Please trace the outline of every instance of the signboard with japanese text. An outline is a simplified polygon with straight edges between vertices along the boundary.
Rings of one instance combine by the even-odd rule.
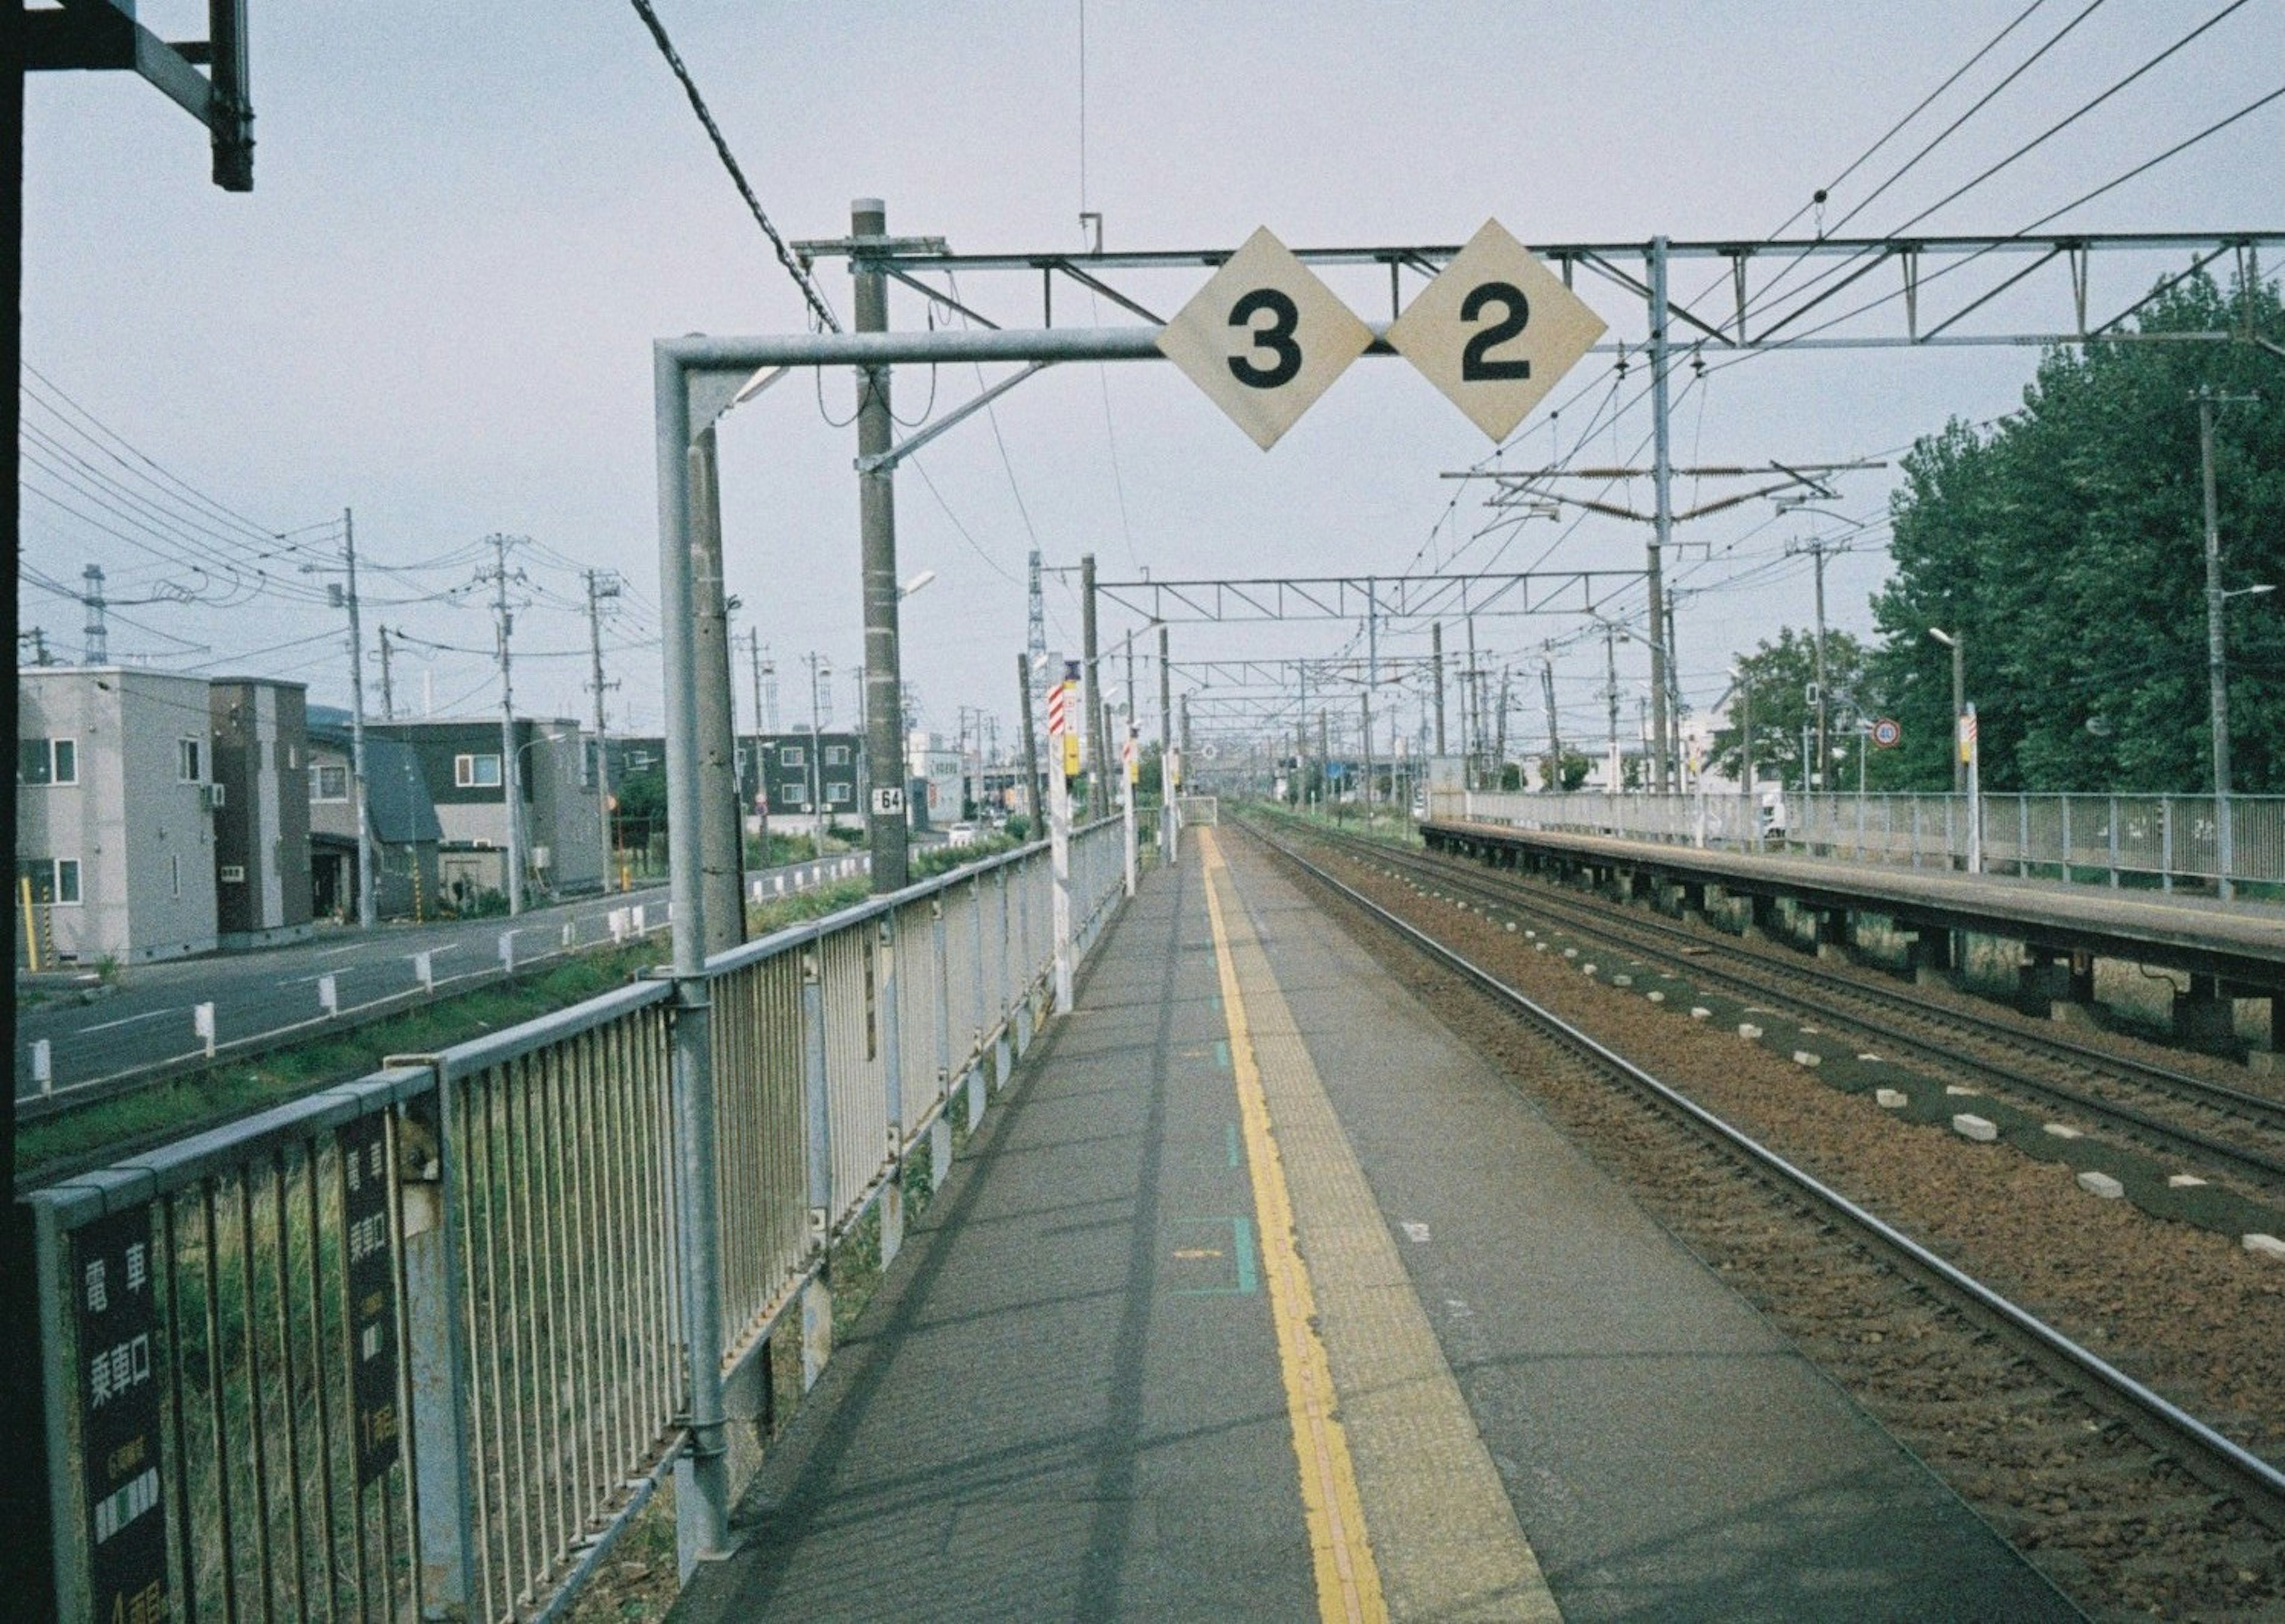
[[[339,1134],[348,1259],[346,1275],[349,1324],[349,1355],[358,1483],[366,1486],[381,1477],[398,1458],[400,1434],[395,1269],[389,1196],[390,1183],[386,1118],[374,1114],[345,1126]]]
[[[161,1382],[156,1369],[158,1327],[148,1208],[137,1206],[85,1225],[74,1235],[72,1282],[78,1335],[81,1417],[92,1618],[154,1623],[169,1617],[166,1522],[161,1468]]]

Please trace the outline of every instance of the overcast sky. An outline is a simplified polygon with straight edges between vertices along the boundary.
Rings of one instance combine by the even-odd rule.
[[[254,0],[255,192],[213,189],[203,132],[127,75],[39,75],[28,90],[25,224],[26,621],[75,658],[85,612],[47,589],[103,564],[116,610],[112,655],[305,679],[316,701],[347,700],[339,615],[318,601],[326,522],[352,507],[375,623],[444,647],[399,651],[397,704],[475,713],[497,703],[474,572],[493,532],[519,535],[518,708],[587,718],[581,569],[621,570],[630,589],[609,631],[613,729],[658,726],[650,342],[663,334],[800,332],[805,311],[629,4],[288,6]],[[658,0],[659,10],[770,216],[789,239],[844,235],[852,197],[885,198],[892,232],[938,235],[963,252],[1078,249],[1082,187],[1112,249],[1234,247],[1260,225],[1296,247],[1460,243],[1493,216],[1527,244],[1766,237],[2021,12],[2028,0],[1916,0],[1914,4],[1087,4],[755,6]],[[1094,552],[1106,578],[1250,577],[1459,568],[1639,568],[1646,530],[1614,519],[1483,530],[1481,490],[1438,477],[1485,461],[1493,446],[1402,360],[1362,360],[1266,455],[1168,365],[1056,367],[947,435],[898,476],[900,571],[938,573],[905,608],[904,661],[930,726],[950,732],[963,704],[1011,717],[1028,549],[1060,567]],[[723,476],[730,585],[780,666],[784,721],[807,722],[805,654],[852,672],[860,654],[852,388],[842,375],[790,381],[724,420]],[[1889,459],[1951,415],[1984,421],[2016,406],[2037,352],[1987,349],[1779,355],[1676,375],[1675,458],[1683,464]],[[2074,17],[2093,13],[1844,228],[1889,231],[2229,7],[2227,0],[2049,0],[1944,98],[1832,192],[1829,227]],[[2252,0],[2104,106],[1912,230],[2014,231],[2279,87],[2285,0]],[[1894,472],[1852,475],[1823,519],[1753,504],[1682,530],[1680,631],[1685,692],[1711,702],[1731,652],[1810,617],[1807,561],[1783,561],[1784,544],[1883,514]],[[2274,104],[2049,228],[2206,231],[2285,226],[2285,104]],[[1650,429],[1640,384],[1590,356],[1511,440],[1508,464],[1638,462]],[[1551,639],[1567,733],[1600,735],[1603,648],[1568,617],[1480,623],[1486,651],[1534,668]],[[1177,628],[1177,658],[1333,653],[1355,626]],[[1832,622],[1861,632],[1885,565],[1877,529],[1830,567]],[[185,565],[185,534],[251,559],[257,533],[294,538],[237,585]],[[899,416],[946,408],[977,390],[973,370],[899,373]],[[962,289],[1004,326],[1037,323],[1038,279],[974,277]],[[1995,314],[2045,329],[2068,320],[2068,282],[2056,275]],[[2093,306],[2107,316],[2183,258],[2122,263]],[[1586,279],[1580,289],[1620,337],[1641,333],[1639,300]],[[1048,591],[1050,645],[1076,647],[1076,597],[1061,577]],[[173,38],[200,32],[204,6],[148,2],[143,19]],[[1361,315],[1386,318],[1385,277],[1331,279]],[[1203,274],[1132,284],[1169,314]],[[846,323],[848,277],[828,261],[819,280]],[[1385,652],[1425,649],[1426,628],[1394,627]],[[1698,294],[1720,271],[1681,265],[1676,291]],[[1630,725],[1642,662],[1621,655]],[[1066,284],[1057,322],[1095,319]],[[921,301],[899,298],[896,325],[924,324]]]

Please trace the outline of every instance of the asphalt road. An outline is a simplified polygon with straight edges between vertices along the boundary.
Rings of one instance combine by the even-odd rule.
[[[46,1040],[54,1092],[184,1058],[204,1049],[192,1024],[197,1005],[214,1004],[216,1043],[227,1045],[310,1021],[321,1014],[319,980],[331,974],[342,1014],[419,987],[418,955],[428,953],[436,990],[500,966],[503,938],[511,939],[517,964],[610,940],[613,914],[641,908],[644,930],[656,933],[667,924],[667,887],[658,885],[532,910],[512,921],[505,917],[418,925],[389,923],[368,932],[351,925],[320,924],[312,938],[287,945],[139,965],[122,969],[116,990],[85,1003],[68,992],[18,1014],[14,1091],[19,1098],[41,1092],[33,1077],[32,1046]],[[749,874],[773,895],[861,871],[862,857],[843,855]]]

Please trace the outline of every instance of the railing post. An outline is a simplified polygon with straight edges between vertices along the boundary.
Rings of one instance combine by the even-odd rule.
[[[933,961],[936,1064],[938,1110],[931,1131],[931,1179],[938,1186],[949,1172],[953,1144],[948,1112],[950,1109],[950,1032],[947,934],[943,908],[942,891],[930,898]]]
[[[2174,853],[2172,805],[2171,796],[2161,795],[2160,799],[2161,857],[2162,890],[2170,892],[2173,888]]]
[[[467,1322],[460,1255],[452,1243],[459,1220],[457,1162],[463,1149],[447,1126],[444,1080],[438,1069],[432,1089],[406,1102],[398,1132],[401,1147],[418,1147],[424,1138],[436,1150],[425,1164],[400,1149],[398,1169],[408,1376],[420,1547],[420,1593],[431,1617],[473,1617],[479,1613],[472,1472],[468,1447]]]
[[[2058,796],[2061,811],[2061,876],[2067,883],[2070,879],[2071,855],[2073,849],[2071,814],[2071,796],[2067,792]]]
[[[809,1243],[815,1267],[803,1291],[801,1300],[803,1391],[813,1387],[829,1357],[832,1343],[832,1313],[828,1271],[833,1191],[829,1092],[828,1085],[822,969],[822,940],[817,938],[803,950],[801,1000],[804,1064]]]
[[[2121,812],[2118,796],[2114,792],[2108,798],[2108,883],[2114,890],[2121,885],[2120,858],[2121,841],[2120,826]]]
[[[880,917],[877,942],[876,1006],[881,1026],[889,1174],[881,1196],[880,1235],[881,1263],[884,1270],[900,1250],[904,1219],[901,1178],[905,1151],[900,1024],[897,974],[896,913],[893,907]]]

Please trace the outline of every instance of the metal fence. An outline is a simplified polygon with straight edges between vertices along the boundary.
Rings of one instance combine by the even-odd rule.
[[[59,1614],[68,1619],[530,1618],[559,1609],[679,1452],[689,1408],[679,1144],[671,1087],[674,986],[656,980],[195,1136],[23,1197],[39,1299],[45,1451]],[[746,1365],[837,1238],[866,1214],[924,1134],[939,1179],[949,1157],[951,1100],[982,1108],[986,1055],[1000,1075],[1031,1039],[1052,981],[1048,852],[1037,844],[726,953],[708,961],[724,1374]],[[1121,828],[1115,820],[1078,832],[1071,854],[1074,955],[1090,947],[1122,897]]]
[[[1949,795],[1787,795],[1781,824],[1761,830],[1754,809],[1739,795],[1507,794],[1438,790],[1432,793],[1430,816],[1634,839],[1890,863],[1915,867],[1968,867],[1969,823],[1966,797]],[[2285,796],[2230,796],[2232,831],[2230,872],[2222,874],[2214,797],[2156,794],[1987,794],[1982,796],[1982,871],[2119,884],[2285,884]]]

